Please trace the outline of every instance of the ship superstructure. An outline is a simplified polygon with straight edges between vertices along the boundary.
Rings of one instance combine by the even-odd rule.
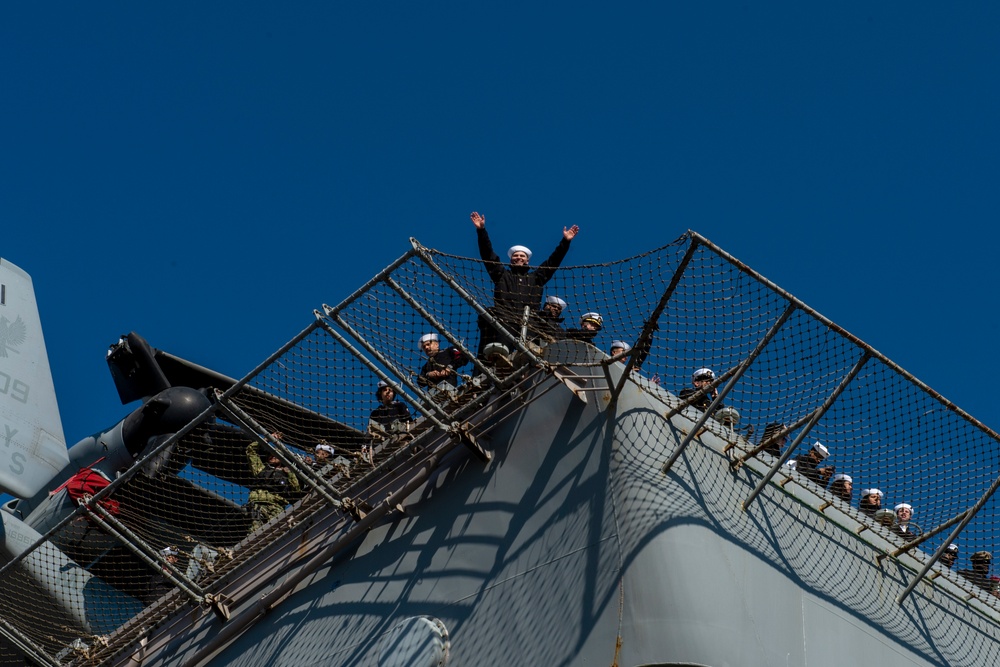
[[[413,240],[411,250],[337,306],[323,306],[304,330],[240,381],[158,351],[134,333],[113,346],[108,359],[123,401],[145,400],[130,418],[69,451],[97,469],[101,450],[124,442],[132,455],[116,461],[108,484],[78,500],[69,495],[70,469],[40,494],[8,504],[3,515],[9,555],[0,572],[0,627],[4,664],[73,665],[714,665],[979,665],[1000,663],[1000,602],[989,572],[970,575],[972,553],[994,551],[999,436],[883,356],[694,232],[669,245],[620,263],[561,268],[545,291],[566,301],[564,329],[586,312],[602,313],[604,326],[592,343],[566,338],[528,313],[517,328],[492,319],[492,287],[479,261],[429,250]],[[426,359],[415,344],[427,332],[469,359],[454,391],[417,381]],[[829,454],[823,464],[853,478],[853,498],[848,502],[788,464],[820,442]],[[272,518],[254,513],[251,493],[263,487],[253,462],[272,458],[297,484],[267,487],[288,501]],[[416,419],[384,428],[369,422],[379,381],[394,387]],[[879,488],[887,510],[904,501],[915,510],[910,531],[901,530],[894,514],[865,515],[857,506],[861,488]],[[498,326],[508,353],[500,361],[474,359],[481,326]],[[714,381],[680,400],[694,370],[714,369]],[[949,543],[961,550],[951,569],[939,562]],[[314,461],[320,442],[336,452],[323,466]],[[164,417],[180,406],[192,417],[175,424]],[[614,339],[632,346],[614,358],[606,354]]]

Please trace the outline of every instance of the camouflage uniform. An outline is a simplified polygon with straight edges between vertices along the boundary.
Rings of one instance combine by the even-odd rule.
[[[282,512],[288,503],[287,494],[299,493],[300,485],[295,473],[268,465],[262,460],[258,451],[259,443],[255,441],[248,446],[246,452],[251,472],[254,476],[247,506],[252,516],[252,530],[256,531],[269,521]]]

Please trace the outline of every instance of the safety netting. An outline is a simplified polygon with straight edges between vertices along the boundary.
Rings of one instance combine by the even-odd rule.
[[[687,406],[708,410],[733,430],[736,458],[754,458],[785,472],[793,461],[818,491],[845,508],[859,508],[861,490],[878,489],[880,505],[862,517],[904,547],[923,535],[918,549],[929,558],[951,539],[960,550],[953,569],[973,571],[972,553],[995,551],[997,516],[993,493],[1000,456],[997,435],[874,350],[696,233],[688,233],[669,245],[626,260],[597,265],[561,267],[517,308],[498,309],[496,288],[482,260],[441,253],[413,243],[414,248],[337,306],[323,306],[297,336],[234,386],[198,386],[212,408],[180,431],[152,436],[132,467],[75,495],[72,486],[55,490],[23,538],[28,548],[0,569],[0,651],[35,664],[96,664],[120,651],[188,605],[220,606],[217,596],[292,526],[333,508],[354,522],[371,510],[366,493],[434,438],[449,437],[490,398],[512,390],[528,371],[550,371],[545,346],[568,337],[584,341],[617,358],[584,364],[627,363],[636,380],[657,384],[683,403],[665,403],[666,417]],[[996,586],[979,561],[973,593],[992,597]],[[907,524],[894,509],[902,503],[911,506]]]

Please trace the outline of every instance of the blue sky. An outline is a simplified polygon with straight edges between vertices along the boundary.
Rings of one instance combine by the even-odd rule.
[[[521,242],[546,254],[566,224],[582,227],[566,263],[592,263],[628,257],[697,230],[869,343],[992,427],[1000,428],[1000,411],[991,388],[1000,366],[992,351],[999,324],[993,300],[997,158],[1000,153],[997,28],[1000,9],[993,3],[850,3],[834,6],[797,3],[640,3],[619,7],[594,3],[363,3],[248,3],[19,5],[0,9],[0,71],[4,92],[0,157],[0,254],[33,275],[67,439],[71,443],[124,416],[104,361],[105,349],[123,333],[135,329],[157,347],[240,377],[311,321],[313,307],[338,302],[409,248],[408,237],[452,254],[476,255],[470,210],[483,211],[498,248]]]

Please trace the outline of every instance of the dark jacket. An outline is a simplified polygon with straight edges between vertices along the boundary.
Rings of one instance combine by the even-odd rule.
[[[591,343],[600,331],[598,330],[589,330],[576,328],[572,328],[565,331],[565,338],[576,340],[580,340],[586,342]]]
[[[828,481],[833,472],[833,467],[818,467],[818,462],[814,460],[807,453],[793,458],[796,462],[796,471],[803,475],[808,479],[822,487],[826,487]]]
[[[543,287],[552,277],[564,258],[570,246],[570,241],[563,238],[549,258],[534,270],[527,266],[510,267],[502,262],[493,248],[486,229],[477,229],[478,244],[481,256],[488,274],[494,283],[494,315],[506,324],[514,324],[520,321],[525,305],[534,313],[541,309]]]
[[[387,428],[393,422],[399,420],[406,421],[410,421],[410,414],[408,408],[401,402],[395,400],[388,405],[381,404],[370,414],[370,419]]]
[[[711,392],[706,392],[702,397],[690,405],[702,411],[706,411],[710,406],[714,398]],[[687,387],[680,391],[679,397],[683,402],[700,390],[692,387]],[[725,405],[720,404],[716,409],[721,409]]]
[[[469,360],[458,348],[450,347],[431,355],[422,368],[418,377],[418,384],[425,387],[436,385],[442,381],[457,387],[457,374],[453,372],[448,374],[444,379],[432,380],[426,376],[431,371],[447,369],[455,370],[467,364]]]
[[[554,316],[548,311],[543,309],[535,312],[529,323],[530,327],[535,336],[548,339],[559,340],[566,337],[566,333],[562,326],[564,318],[560,316]]]

